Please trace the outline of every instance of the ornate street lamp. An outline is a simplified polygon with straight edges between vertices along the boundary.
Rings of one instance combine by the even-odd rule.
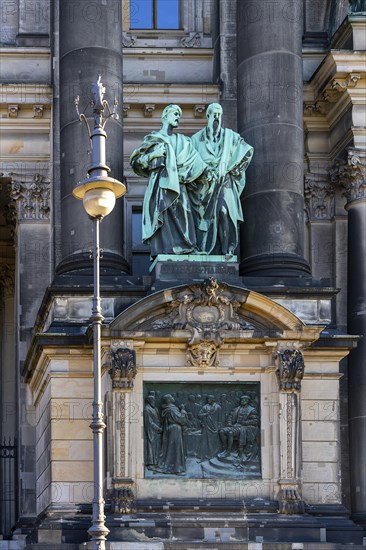
[[[95,226],[93,248],[93,283],[94,291],[92,315],[90,319],[93,329],[93,372],[94,384],[92,421],[90,425],[93,433],[93,475],[94,489],[92,525],[88,531],[91,538],[93,550],[105,550],[105,541],[109,531],[105,524],[103,486],[102,439],[105,424],[103,420],[103,405],[101,393],[101,328],[104,317],[102,316],[100,294],[100,263],[101,251],[99,241],[100,221],[113,210],[117,198],[123,196],[126,191],[125,185],[119,181],[108,176],[110,169],[106,164],[105,143],[107,135],[104,128],[108,118],[119,119],[116,111],[117,103],[115,99],[113,111],[111,110],[107,101],[103,99],[105,91],[99,75],[97,82],[92,85],[92,99],[89,104],[93,107],[94,127],[91,132],[85,113],[79,113],[79,96],[75,100],[76,109],[80,120],[85,122],[87,127],[92,146],[92,165],[88,172],[88,177],[77,184],[73,191],[73,195],[78,199],[82,200],[84,208],[89,216],[94,222]],[[103,113],[106,108],[108,113],[103,121]]]

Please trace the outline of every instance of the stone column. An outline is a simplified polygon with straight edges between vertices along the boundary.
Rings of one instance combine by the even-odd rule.
[[[280,425],[280,476],[279,483],[280,489],[278,497],[279,503],[279,512],[283,514],[295,514],[304,513],[304,503],[301,497],[301,481],[300,477],[301,469],[301,401],[300,397],[301,383],[304,373],[304,361],[301,351],[294,349],[280,349],[276,355],[277,368],[276,373],[279,385]]]
[[[112,476],[111,505],[112,513],[119,514],[123,514],[132,513],[134,506],[134,500],[133,481],[130,476],[129,453],[129,426],[131,419],[132,403],[131,398],[134,385],[134,379],[137,373],[136,362],[136,352],[132,349],[125,347],[119,347],[111,351],[111,366],[110,373],[112,381],[112,409],[111,430],[112,438],[110,442],[112,446],[112,462],[111,466]]]
[[[14,354],[16,341],[15,337],[14,294],[14,279],[15,273],[13,264],[0,264],[0,354],[0,393],[1,397],[0,402],[0,443],[11,440],[12,442],[16,433],[17,419],[17,379],[15,367],[15,356]]]
[[[302,37],[303,27],[302,0],[267,2],[260,0],[240,0],[238,4],[237,21],[238,48],[237,52],[238,74],[238,131],[248,143],[254,146],[254,157],[247,174],[247,185],[243,200],[245,222],[241,225],[241,268],[244,275],[278,275],[282,276],[305,275],[309,273],[309,267],[303,256],[304,250],[303,146],[302,63]]]
[[[344,194],[347,200],[346,209],[348,213],[348,333],[363,336],[358,343],[357,348],[351,351],[348,361],[349,397],[350,457],[351,491],[351,504],[354,517],[366,522],[366,373],[366,150],[349,148],[347,164],[339,167],[339,181],[344,190]]]
[[[60,42],[60,147],[61,171],[61,261],[58,267],[58,273],[82,268],[91,263],[89,251],[92,240],[93,225],[84,212],[82,203],[72,196],[72,190],[78,181],[84,179],[91,163],[90,144],[85,125],[79,122],[76,114],[74,100],[76,96],[80,96],[80,110],[83,111],[87,103],[91,98],[91,86],[100,73],[106,92],[105,97],[112,105],[115,97],[119,103],[119,120],[109,119],[106,128],[108,136],[106,144],[107,162],[111,169],[111,176],[121,181],[123,176],[122,88],[122,3],[114,0],[99,0],[92,2],[75,2],[71,0],[61,0],[60,5],[60,22],[59,26]],[[101,224],[101,240],[103,251],[102,266],[125,271],[127,266],[123,256],[123,202],[118,200],[113,211]]]

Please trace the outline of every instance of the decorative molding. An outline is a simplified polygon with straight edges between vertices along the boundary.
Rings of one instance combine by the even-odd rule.
[[[127,32],[122,32],[122,46],[125,48],[129,48],[134,46],[136,41],[134,37],[133,36],[126,33]]]
[[[144,117],[151,118],[155,109],[155,104],[150,103],[146,103],[143,107],[143,111]]]
[[[194,117],[197,118],[203,118],[205,113],[206,108],[206,104],[195,104],[194,107],[193,112],[194,110]]]
[[[335,200],[335,189],[331,182],[329,175],[323,174],[306,173],[305,178],[304,194],[305,202],[305,208],[309,221],[330,219],[334,216]]]
[[[37,105],[33,105],[33,118],[35,118],[39,119],[43,118],[44,109],[44,105],[40,104],[35,104]]]
[[[292,484],[290,483],[281,484],[281,489],[278,494],[279,506],[279,513],[288,515],[297,514],[305,514],[305,504],[301,497],[301,494],[297,483]]]
[[[347,161],[337,161],[331,178],[339,184],[344,190],[342,194],[346,197],[348,203],[361,199],[366,199],[366,150],[364,150],[353,148],[348,148],[347,153]]]
[[[134,350],[127,348],[119,348],[115,351],[111,351],[112,362],[112,366],[109,372],[112,379],[112,388],[124,388],[133,389],[134,379],[137,373],[136,362],[136,353]]]
[[[198,33],[190,33],[181,38],[181,45],[186,48],[197,48],[201,47],[201,35]]]
[[[130,104],[128,103],[124,103],[123,106],[123,118],[126,118],[128,116],[128,112],[130,109]]]
[[[348,89],[351,89],[356,87],[361,77],[359,74],[354,73],[350,73],[344,78],[337,78],[333,79],[331,83],[324,91],[322,95],[325,101],[329,103],[336,103],[341,95]]]
[[[8,107],[8,117],[11,118],[16,118],[18,117],[19,105],[15,104],[9,104]]]
[[[119,392],[119,405],[120,409],[119,428],[119,474],[124,476],[126,469],[126,420],[126,393],[122,392]],[[118,423],[116,423],[116,427],[118,430]]]
[[[135,496],[130,484],[126,484],[125,486],[119,487],[114,487],[111,492],[111,514],[128,514],[135,513],[136,509],[135,502]]]
[[[39,174],[26,174],[18,175],[14,173],[8,173],[12,178],[10,196],[15,203],[16,210],[18,221],[25,220],[49,220],[50,216],[50,180]]]
[[[332,89],[338,90],[342,92],[349,88],[354,88],[358,85],[357,84],[361,78],[361,75],[353,73],[349,73],[345,78],[341,79],[337,78],[333,80],[331,85]]]
[[[324,116],[328,113],[329,109],[329,104],[325,101],[323,100],[319,100],[315,102],[304,102],[303,107],[303,112],[304,116],[318,117],[322,117]]]
[[[301,380],[303,379],[305,368],[304,359],[300,350],[296,349],[285,349],[283,350],[278,350],[275,358],[277,366],[276,373],[280,391],[288,393],[299,393],[301,389]]]

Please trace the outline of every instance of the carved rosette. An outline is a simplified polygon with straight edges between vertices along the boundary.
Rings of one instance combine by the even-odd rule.
[[[301,417],[300,396],[301,384],[304,374],[305,366],[303,356],[299,349],[279,349],[275,357],[277,367],[276,372],[280,393],[279,397],[280,411],[280,478],[279,482],[280,490],[278,495],[279,505],[279,514],[302,514],[305,510],[305,504],[301,497],[301,484],[300,480],[301,462],[301,439],[300,435]]]
[[[40,174],[32,174],[28,175],[24,174],[17,176],[17,174],[9,174],[12,178],[11,190],[10,194],[11,198],[15,203],[18,221],[25,220],[39,221],[40,220],[49,220],[50,216],[50,181]]]
[[[305,206],[309,221],[330,219],[334,216],[335,198],[335,190],[330,180],[329,176],[310,173],[305,175],[305,186],[304,190]]]
[[[338,162],[333,175],[334,179],[338,181],[339,185],[343,188],[343,194],[346,198],[348,203],[358,200],[366,199],[366,150],[364,150],[353,148],[349,148],[347,161],[343,163]]]
[[[137,373],[136,360],[136,353],[134,350],[127,348],[119,348],[116,350],[111,352],[111,361],[112,365],[109,373],[112,379],[112,388],[122,388],[133,389],[134,379]]]

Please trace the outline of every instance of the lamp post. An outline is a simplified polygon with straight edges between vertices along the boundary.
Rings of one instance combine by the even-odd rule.
[[[103,99],[105,91],[99,75],[97,82],[92,85],[92,99],[89,104],[93,107],[94,126],[91,132],[85,113],[78,113],[79,98],[74,99],[79,120],[84,121],[87,127],[92,147],[92,165],[88,172],[88,177],[77,184],[73,191],[73,195],[78,199],[82,200],[84,208],[94,223],[93,262],[93,286],[94,290],[92,314],[90,319],[93,329],[93,376],[94,384],[92,421],[90,425],[93,433],[93,479],[94,487],[92,524],[88,531],[91,538],[92,550],[105,550],[105,541],[109,531],[105,525],[103,489],[102,438],[105,427],[103,416],[103,405],[101,393],[101,326],[104,319],[102,315],[100,293],[100,260],[101,254],[99,233],[101,220],[113,210],[117,198],[125,194],[126,188],[124,184],[119,181],[108,176],[110,169],[106,164],[105,143],[107,135],[104,128],[109,117],[119,119],[116,112],[117,102],[115,101],[112,112],[107,101]],[[108,113],[103,121],[103,113],[106,108]]]

